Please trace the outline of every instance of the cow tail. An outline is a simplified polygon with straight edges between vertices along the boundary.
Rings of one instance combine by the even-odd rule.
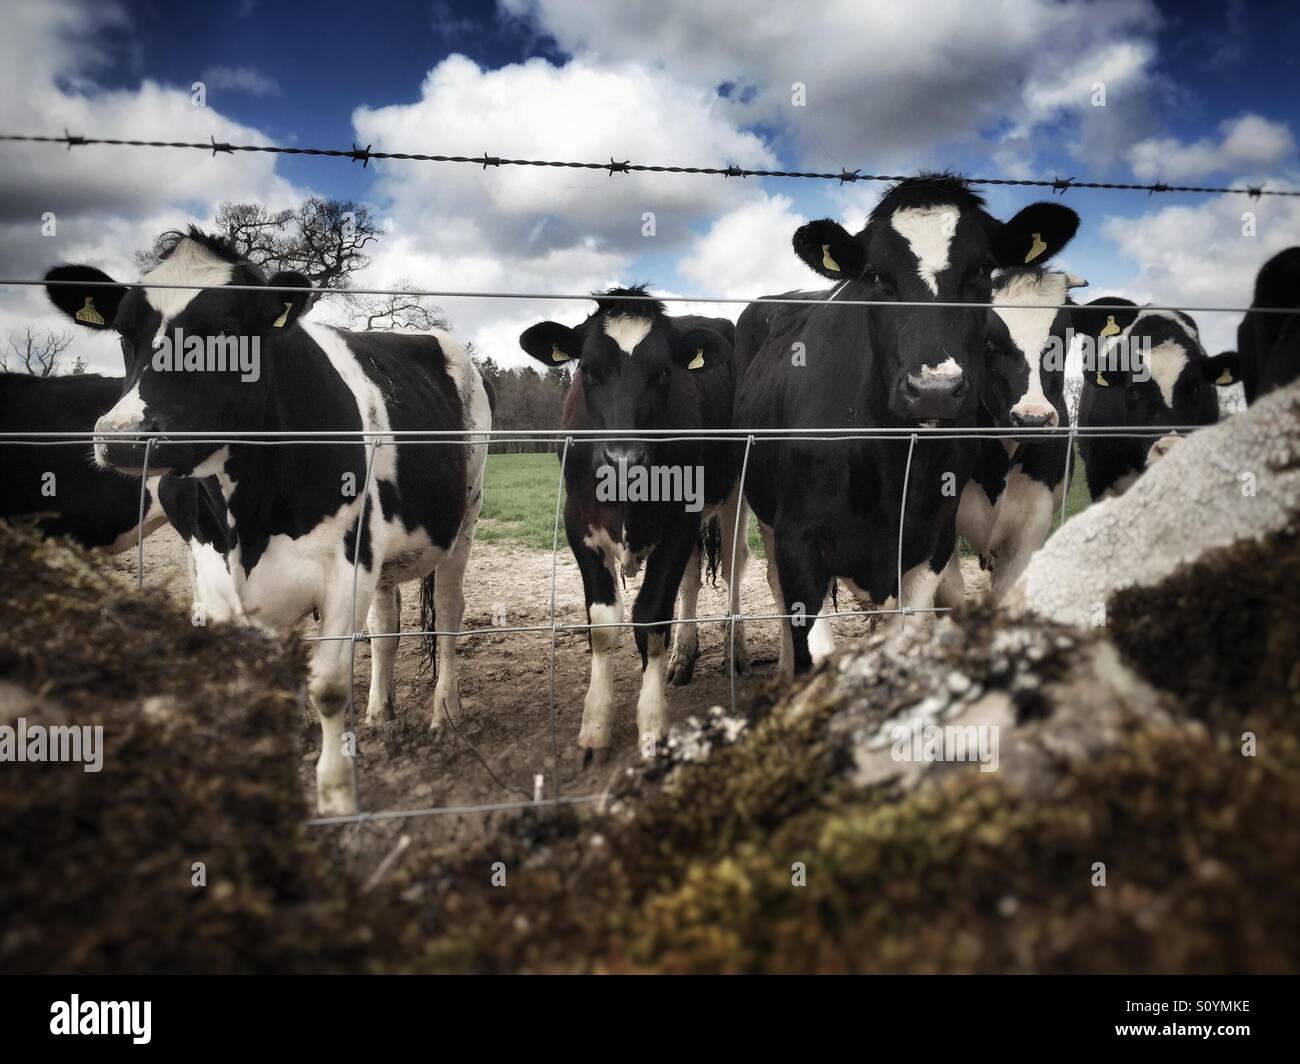
[[[419,659],[420,672],[427,672],[436,680],[437,672],[436,652],[437,636],[426,634],[436,630],[437,624],[435,597],[436,569],[427,574],[421,581],[420,590],[420,613],[419,622],[420,632],[427,633],[421,636]]]
[[[722,544],[720,517],[715,515],[701,527],[700,536],[700,545],[702,557],[706,560],[708,580],[711,586],[716,587]]]

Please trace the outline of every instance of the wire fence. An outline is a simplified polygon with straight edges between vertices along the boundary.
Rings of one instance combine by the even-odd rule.
[[[760,177],[835,181],[842,185],[861,181],[896,183],[919,175],[865,173],[860,169],[831,172],[750,168],[729,164],[721,166],[689,166],[637,163],[628,160],[586,161],[516,158],[485,154],[474,156],[372,150],[373,144],[362,148],[353,143],[350,149],[332,149],[260,144],[238,144],[216,141],[210,134],[209,141],[160,140],[88,137],[69,133],[65,127],[63,135],[0,134],[0,142],[62,144],[70,151],[73,147],[100,146],[197,150],[217,154],[262,153],[346,159],[367,166],[370,160],[472,165],[482,168],[520,167],[598,170],[611,174],[644,173],[713,176],[728,178]],[[1267,189],[1263,185],[1211,186],[1171,185],[1163,182],[1139,183],[1080,181],[1073,177],[1048,179],[965,177],[966,182],[976,185],[1050,188],[1055,195],[1074,189],[1143,192],[1149,195],[1168,193],[1213,194],[1241,194],[1256,200],[1263,196],[1300,197],[1300,191]]]
[[[726,623],[730,712],[736,712],[736,628],[746,622],[776,622],[806,625],[848,617],[897,618],[903,628],[910,616],[947,614],[951,608],[904,602],[904,552],[908,493],[918,441],[1068,440],[1061,484],[1060,521],[1065,521],[1074,445],[1079,437],[1142,439],[1191,433],[1198,425],[1148,427],[1060,425],[1022,428],[941,426],[908,428],[876,428],[644,430],[629,434],[605,430],[459,430],[272,432],[176,432],[86,431],[0,432],[0,443],[30,446],[62,446],[113,441],[144,445],[136,545],[138,587],[145,585],[145,519],[150,463],[156,447],[175,442],[246,446],[333,445],[343,441],[366,447],[366,472],[352,538],[358,545],[371,503],[375,457],[381,447],[444,445],[487,448],[498,439],[550,442],[558,446],[560,470],[556,490],[547,624],[443,628],[371,632],[358,627],[360,550],[353,551],[350,632],[302,636],[304,643],[349,642],[347,728],[356,735],[355,680],[357,644],[392,637],[461,638],[532,633],[550,635],[549,678],[550,797],[543,797],[544,770],[536,772],[531,801],[525,788],[505,782],[443,707],[449,725],[500,789],[526,797],[519,801],[358,812],[347,816],[313,817],[306,822],[312,826],[334,826],[426,817],[561,807],[601,802],[604,794],[562,794],[556,662],[560,634],[614,628],[674,629],[683,624]],[[729,553],[728,601],[735,601],[739,610],[694,617],[675,616],[666,621],[561,622],[557,608],[559,537],[567,465],[574,440],[660,443],[669,442],[743,442],[731,544],[722,545]],[[829,591],[818,613],[777,609],[771,612],[745,613],[740,602],[736,564],[741,536],[746,535],[744,493],[752,449],[756,442],[860,443],[870,441],[907,443],[897,541],[894,601],[851,610],[838,610]],[[358,800],[362,792],[355,755],[349,758]]]

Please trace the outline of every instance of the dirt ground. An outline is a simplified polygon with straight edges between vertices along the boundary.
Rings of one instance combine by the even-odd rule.
[[[549,669],[551,635],[542,632],[486,634],[463,638],[459,644],[461,711],[458,733],[447,725],[430,730],[433,679],[421,670],[416,640],[401,641],[394,675],[398,718],[375,728],[358,725],[357,770],[361,808],[370,812],[517,801],[534,792],[534,776],[541,773],[548,798],[553,785]],[[616,713],[608,761],[584,766],[576,742],[589,672],[586,634],[581,631],[560,632],[556,644],[556,707],[561,795],[599,794],[636,759],[635,707],[641,666],[630,630],[625,630],[617,653]],[[465,628],[548,624],[552,554],[499,544],[476,544],[466,580]],[[518,815],[504,812],[425,816],[317,829],[336,836],[340,854],[364,877],[406,833],[414,846],[448,854],[487,834],[494,818]],[[700,653],[690,685],[668,689],[673,722],[730,702],[724,623],[700,625]],[[145,541],[145,585],[165,588],[188,608],[189,590],[182,541],[166,527]],[[780,621],[751,621],[745,626],[753,673],[736,681],[738,703],[776,674]],[[557,564],[556,612],[561,624],[585,624],[581,579],[569,551],[562,549]],[[745,614],[775,613],[761,557],[749,564],[741,593]],[[320,729],[311,715],[304,716],[300,776],[311,803]],[[360,642],[356,653],[355,708],[364,719],[369,682],[369,647]],[[699,616],[719,616],[727,610],[721,579],[716,589],[705,582],[699,597]],[[415,584],[403,587],[402,628],[418,628],[418,592]],[[834,621],[837,642],[867,634],[868,618],[846,617]],[[967,592],[973,596],[988,585],[974,558],[964,558]],[[134,549],[112,559],[113,568],[135,578],[136,555]],[[627,582],[625,601],[632,602],[640,578]],[[496,783],[470,748],[471,744],[504,785]],[[840,610],[853,609],[852,596],[840,593]]]

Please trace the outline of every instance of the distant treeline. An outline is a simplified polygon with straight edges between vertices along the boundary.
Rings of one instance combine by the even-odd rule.
[[[494,429],[525,430],[555,430],[560,428],[563,403],[571,379],[566,369],[558,367],[539,373],[526,366],[514,368],[501,368],[491,357],[475,357],[474,361],[497,395],[493,424]],[[489,453],[526,453],[559,451],[559,446],[550,442],[519,442],[499,441],[492,444]]]

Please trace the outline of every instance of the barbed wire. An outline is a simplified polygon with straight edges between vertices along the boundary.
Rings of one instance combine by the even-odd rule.
[[[608,297],[603,293],[564,293],[427,289],[423,290],[372,288],[330,289],[283,285],[150,283],[145,277],[133,282],[52,279],[0,278],[0,287],[45,287],[49,286],[166,289],[193,291],[211,290],[260,292],[271,291],[309,294],[317,296],[348,295],[408,296],[412,297],[578,301],[590,302],[604,298],[615,298],[622,302],[733,304],[830,305],[830,300],[813,296],[779,296],[733,297],[688,295],[684,296],[626,293]],[[838,306],[895,308],[992,309],[1022,310],[1035,309],[1141,312],[1152,311],[1175,311],[1189,313],[1225,313],[1300,314],[1300,307],[1270,307],[1203,305],[1032,303],[1001,304],[992,302],[923,300],[869,300],[836,298],[833,303]]]
[[[208,142],[88,137],[69,133],[65,127],[63,135],[0,134],[0,142],[64,144],[68,148],[100,145],[104,146],[203,150],[212,154],[263,153],[347,159],[367,167],[370,160],[423,162],[476,165],[482,168],[510,166],[599,170],[611,174],[642,172],[743,178],[762,177],[837,181],[841,185],[860,181],[897,183],[917,175],[864,173],[859,169],[830,172],[750,168],[730,164],[719,167],[632,163],[611,158],[608,162],[514,158],[484,154],[476,156],[375,151],[372,144],[362,148],[354,143],[349,150],[219,142],[211,135]],[[1298,197],[1300,191],[1265,189],[1263,185],[1235,187],[1172,185],[1163,182],[1139,183],[1082,181],[1073,177],[1048,179],[963,177],[968,184],[994,186],[1041,187],[1061,195],[1072,189],[1145,192],[1149,195],[1164,193],[1219,194],[1242,194],[1256,201],[1263,196]]]

